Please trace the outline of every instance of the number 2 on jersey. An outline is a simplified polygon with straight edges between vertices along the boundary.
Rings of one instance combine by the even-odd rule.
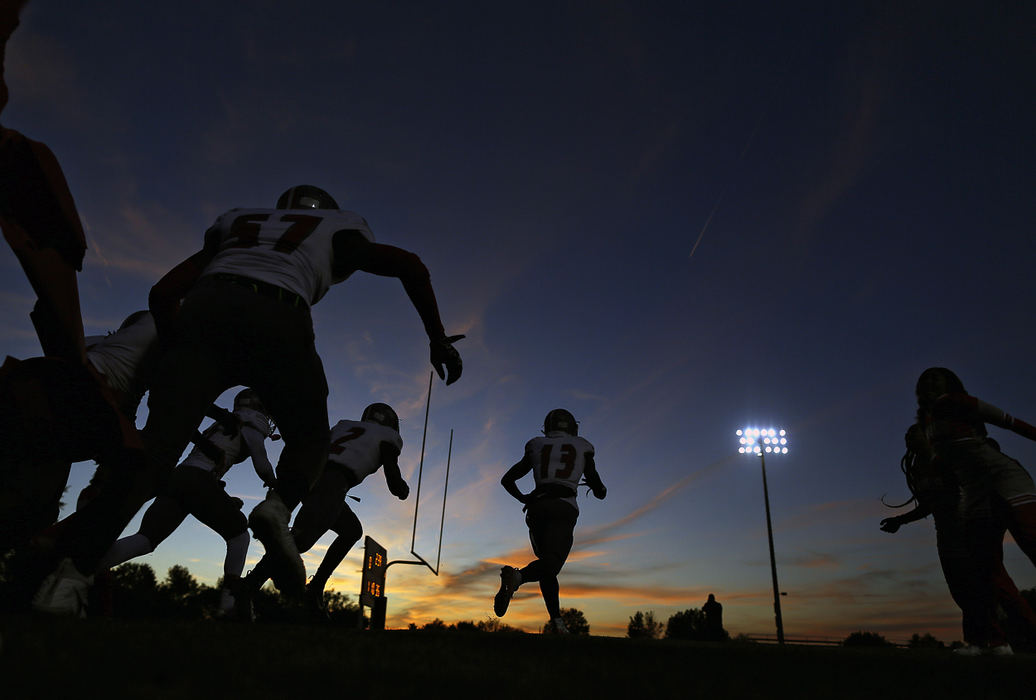
[[[345,434],[334,441],[330,447],[330,453],[336,454],[340,454],[345,450],[344,443],[358,438],[366,432],[365,428],[361,427],[351,427]]]
[[[300,214],[285,214],[280,217],[279,221],[291,224],[273,245],[276,252],[291,253],[311,234],[322,221],[324,217]],[[253,247],[259,244],[259,235],[263,224],[269,220],[271,214],[247,214],[236,217],[230,226],[229,233],[230,238],[235,240],[229,247]]]
[[[569,443],[565,443],[560,446],[559,462],[564,466],[554,474],[554,478],[561,479],[565,479],[569,477],[574,470],[578,453],[575,447]],[[541,451],[540,475],[542,479],[546,479],[550,478],[549,470],[553,445],[545,444]]]

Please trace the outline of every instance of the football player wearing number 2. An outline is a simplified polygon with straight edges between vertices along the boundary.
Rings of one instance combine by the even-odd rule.
[[[574,528],[578,517],[577,488],[582,476],[598,500],[605,498],[607,491],[596,469],[593,446],[577,434],[577,423],[569,411],[560,408],[549,411],[544,421],[544,436],[531,439],[526,445],[523,458],[506,472],[501,482],[507,492],[525,505],[526,517],[532,547],[537,559],[520,569],[505,565],[501,570],[501,584],[494,600],[494,610],[497,616],[503,616],[515,591],[523,583],[538,581],[554,632],[568,633],[560,613],[558,575],[572,547]],[[522,493],[515,482],[532,471],[536,488],[529,494]]]
[[[273,209],[233,209],[219,217],[205,235],[204,248],[174,268],[152,288],[149,300],[161,343],[167,348],[150,391],[148,421],[142,433],[148,460],[121,508],[113,509],[104,526],[113,541],[144,502],[153,496],[157,483],[173,469],[209,405],[225,390],[237,385],[251,387],[262,397],[271,418],[278,426],[285,444],[276,470],[277,484],[251,513],[248,522],[275,564],[274,581],[284,594],[302,595],[305,583],[305,569],[288,527],[291,514],[323,472],[329,445],[326,377],[315,346],[310,308],[334,285],[357,271],[398,278],[420,316],[430,341],[431,363],[448,385],[460,378],[463,363],[453,344],[464,336],[446,336],[427,268],[415,253],[375,242],[367,222],[356,213],[341,210],[330,194],[316,187],[301,184],[284,192]]]
[[[384,403],[373,403],[365,408],[359,421],[341,420],[331,429],[329,454],[323,474],[307,496],[294,520],[291,531],[299,552],[307,552],[328,531],[334,531],[337,536],[328,547],[316,572],[306,588],[306,605],[317,618],[326,618],[323,602],[324,589],[331,575],[363,534],[362,524],[349,506],[346,499],[348,492],[383,467],[388,490],[402,501],[409,496],[409,487],[401,475],[398,460],[402,447],[398,416],[390,406]],[[247,592],[255,594],[270,575],[269,560],[264,557],[245,579]]]

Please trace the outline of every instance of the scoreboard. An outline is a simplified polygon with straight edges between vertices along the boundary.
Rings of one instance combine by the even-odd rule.
[[[385,581],[387,562],[386,549],[368,536],[365,538],[364,557],[359,604],[374,608],[376,604],[376,600],[384,598],[385,590]]]

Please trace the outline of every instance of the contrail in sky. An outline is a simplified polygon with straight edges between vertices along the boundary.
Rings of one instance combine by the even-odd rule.
[[[749,137],[742,150],[736,163],[734,172],[721,191],[700,232],[688,256],[688,260],[693,256],[720,206],[728,190],[738,174],[745,158],[760,128],[763,121],[770,109],[771,102],[766,104],[762,110]],[[784,81],[783,76],[774,91],[774,97],[778,93]]]

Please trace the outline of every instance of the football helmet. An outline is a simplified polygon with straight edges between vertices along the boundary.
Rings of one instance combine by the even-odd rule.
[[[944,394],[949,393],[965,393],[966,391],[961,381],[954,372],[946,368],[938,367],[932,367],[925,370],[918,379],[915,390],[919,403],[928,404]]]
[[[289,189],[282,194],[277,201],[276,209],[340,209],[332,196],[325,191],[312,185],[298,185]]]
[[[545,417],[543,430],[545,434],[556,431],[561,431],[576,436],[578,429],[577,422],[571,413],[565,409],[557,408],[550,411]]]
[[[251,389],[244,389],[235,396],[234,401],[234,410],[245,408],[251,409],[261,413],[266,414],[266,410],[257,393]]]
[[[388,405],[384,403],[373,403],[366,407],[363,412],[361,418],[361,422],[372,422],[394,429],[392,430],[399,431],[399,418],[393,409]]]

